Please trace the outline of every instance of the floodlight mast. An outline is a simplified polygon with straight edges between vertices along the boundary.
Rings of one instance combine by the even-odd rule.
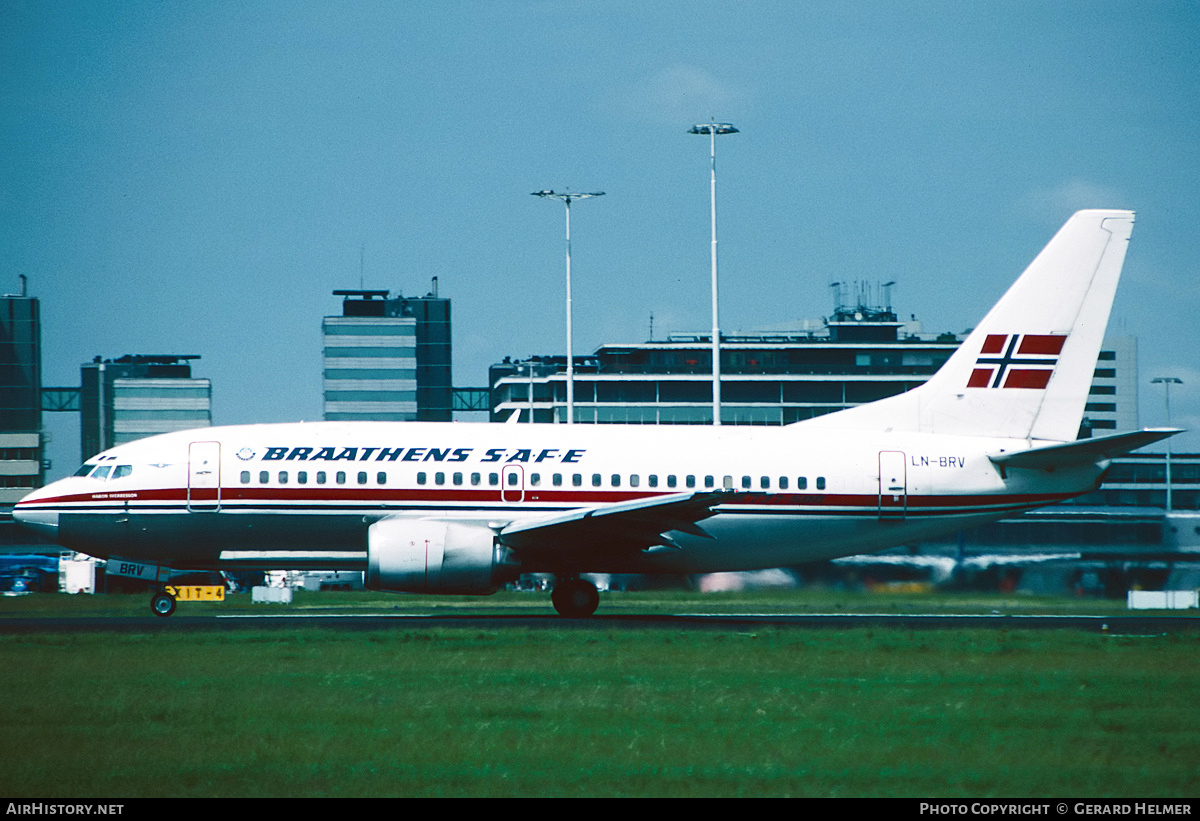
[[[729,134],[738,133],[738,129],[728,123],[709,122],[695,125],[687,133],[692,134],[708,134],[710,138],[710,154],[711,166],[710,189],[711,235],[712,338],[713,382],[712,394],[713,404],[713,424],[719,426],[721,422],[720,401],[720,358],[718,308],[717,243],[715,148],[715,137],[719,134]]]
[[[584,199],[603,196],[605,192],[575,193],[558,193],[552,190],[542,190],[531,194],[538,197],[558,199],[564,202],[566,213],[566,309],[567,365],[566,378],[567,424],[574,424],[574,372],[573,349],[571,263],[570,208],[572,200]]]
[[[1171,449],[1170,438],[1166,442],[1165,467],[1165,481],[1166,485],[1165,500],[1165,511],[1169,514],[1172,510],[1172,486],[1171,463]],[[1171,426],[1170,392],[1171,384],[1182,385],[1182,380],[1176,377],[1156,377],[1151,380],[1151,384],[1163,384],[1165,396],[1166,422],[1167,427]]]

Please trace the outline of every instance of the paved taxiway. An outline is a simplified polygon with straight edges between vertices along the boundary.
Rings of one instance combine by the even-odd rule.
[[[236,630],[290,630],[313,628],[348,631],[468,627],[474,629],[695,629],[750,630],[770,627],[812,629],[890,628],[916,630],[939,629],[1065,629],[1121,635],[1146,635],[1200,630],[1200,616],[1149,615],[1087,616],[1075,615],[827,614],[745,614],[603,615],[585,619],[565,619],[556,615],[402,615],[398,614],[334,615],[277,614],[235,615],[55,618],[0,617],[0,635],[48,632],[172,632]]]

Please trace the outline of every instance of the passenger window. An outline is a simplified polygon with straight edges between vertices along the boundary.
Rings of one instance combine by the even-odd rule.
[[[472,486],[477,486],[481,484],[482,477],[480,473],[472,473],[471,475],[470,482]]]
[[[519,481],[519,474],[515,471],[507,474],[507,483],[510,487],[518,485]]]
[[[387,476],[386,472],[377,472],[377,485],[385,485],[387,481]]]
[[[494,487],[499,485],[499,473],[489,473],[488,481],[489,485]]]
[[[600,474],[593,474],[592,479],[592,487],[598,487],[602,486],[602,478]]]
[[[648,476],[648,486],[655,489],[658,485],[658,479],[657,475],[652,474]]]
[[[535,487],[540,485],[540,474],[536,473],[532,473],[530,476],[530,486]]]
[[[264,485],[269,484],[269,471],[261,471],[259,475],[259,483]]]
[[[621,478],[619,474],[612,474],[611,479],[611,487],[619,487],[621,484]]]
[[[427,474],[424,472],[418,472],[416,479],[418,485],[425,485],[427,481]]]
[[[630,487],[638,487],[640,482],[639,475],[635,474],[630,476]]]
[[[461,486],[463,483],[463,474],[460,472],[455,472],[452,477],[452,481],[455,486]]]
[[[677,485],[677,477],[673,474],[667,476],[666,481],[667,487],[671,488],[675,488]]]
[[[733,490],[733,478],[729,475],[724,475],[722,482],[722,488],[725,490]]]
[[[335,476],[335,480],[337,484],[342,485],[346,483],[346,472],[338,471]]]
[[[818,477],[816,481],[816,488],[819,490],[824,490],[826,486],[826,482],[825,477]]]
[[[357,483],[360,485],[364,485],[368,483],[368,476],[367,472],[358,472],[357,477]]]
[[[687,475],[685,481],[686,487],[691,488],[696,488],[696,480],[694,475]]]
[[[583,478],[581,474],[572,474],[572,485],[575,487],[581,487],[583,483]]]
[[[308,475],[306,471],[299,471],[297,474],[297,482],[300,484],[307,484],[308,480]]]
[[[240,480],[242,484],[250,484],[251,475],[250,471],[242,471],[240,474]]]
[[[278,480],[280,484],[287,484],[288,480],[288,473],[285,471],[280,471],[278,475]]]
[[[770,479],[766,476],[762,476],[760,480],[760,485],[761,489],[766,490],[770,490]]]
[[[712,489],[715,485],[715,481],[713,475],[706,475],[704,478],[704,485],[706,489]]]
[[[552,475],[552,482],[553,486],[557,487],[561,487],[563,483],[563,478],[562,474],[556,473]]]
[[[803,490],[807,489],[807,477],[799,477],[797,481],[797,489]]]
[[[327,474],[323,471],[319,471],[316,475],[316,482],[318,485],[322,485],[326,484],[327,478]]]
[[[445,472],[435,472],[435,485],[441,486],[445,484]]]
[[[747,490],[751,488],[752,484],[752,479],[749,475],[744,475],[741,479],[741,484],[742,488]]]
[[[788,477],[782,475],[779,479],[779,486],[780,490],[787,490],[789,483]]]

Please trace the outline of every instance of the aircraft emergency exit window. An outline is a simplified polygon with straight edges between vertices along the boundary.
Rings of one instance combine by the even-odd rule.
[[[280,484],[287,484],[288,480],[288,472],[284,471],[280,471],[278,475],[278,479]]]
[[[826,482],[825,477],[818,477],[816,481],[816,488],[819,490],[824,490],[826,486]]]
[[[95,465],[89,464],[84,464],[78,469],[74,475],[76,477],[82,477],[86,476],[94,469]]]
[[[264,485],[269,483],[270,479],[268,471],[260,471],[259,476],[259,483]]]
[[[249,484],[251,479],[251,475],[250,471],[241,471],[240,476],[240,482],[243,484]]]
[[[111,478],[118,479],[131,474],[132,472],[132,466],[128,465],[118,465],[114,471]]]
[[[335,480],[337,484],[342,485],[346,483],[346,473],[341,471],[336,473]]]
[[[427,481],[427,474],[424,472],[418,472],[416,479],[418,485],[425,485]]]
[[[322,485],[326,484],[327,478],[327,474],[323,471],[318,471],[316,475],[316,482],[318,485]]]

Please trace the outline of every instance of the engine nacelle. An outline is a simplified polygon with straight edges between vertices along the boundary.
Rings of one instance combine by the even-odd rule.
[[[430,520],[385,519],[375,523],[368,529],[368,567],[366,586],[371,589],[396,592],[484,595],[495,592],[502,583],[498,580],[499,550],[493,531],[485,527]]]

